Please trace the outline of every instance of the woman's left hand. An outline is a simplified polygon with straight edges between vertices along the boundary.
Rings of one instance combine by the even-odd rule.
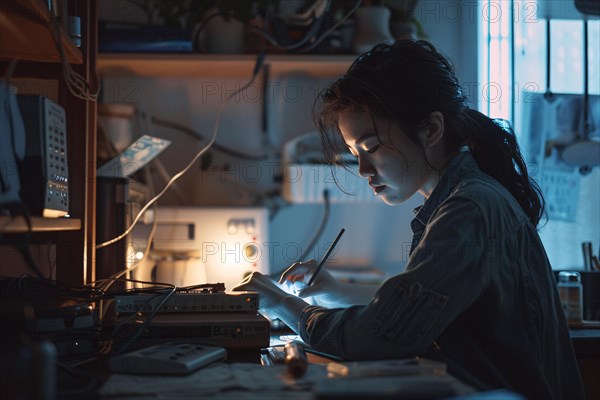
[[[234,291],[254,291],[259,292],[259,305],[261,310],[272,311],[274,307],[280,303],[282,299],[290,295],[279,288],[275,282],[270,278],[258,272],[253,272],[232,289]]]
[[[308,304],[303,300],[280,289],[272,279],[258,272],[253,272],[231,290],[238,291],[254,291],[259,292],[259,306],[261,314],[272,320],[279,319],[291,328],[295,332],[299,335],[299,329],[298,324],[302,311]]]

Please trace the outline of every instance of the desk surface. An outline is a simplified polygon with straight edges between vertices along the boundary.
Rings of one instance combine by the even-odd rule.
[[[282,363],[265,366],[255,362],[238,362],[230,357],[224,362],[214,363],[188,375],[176,376],[111,374],[101,388],[98,396],[99,400],[105,399],[136,400],[141,398],[198,399],[270,399],[303,400],[336,398],[353,399],[402,397],[407,398],[421,397],[419,398],[449,397],[474,393],[475,389],[461,382],[446,372],[444,363],[415,359],[402,361],[394,360],[354,363],[335,364],[335,366],[352,366],[353,377],[346,377],[332,372],[340,369],[333,369],[328,372],[328,365],[334,361],[316,354],[307,353],[309,364],[305,374],[297,379],[293,377]],[[272,344],[279,348],[293,337],[285,332],[273,332]],[[374,376],[374,371],[380,371]]]
[[[383,376],[344,378],[329,378],[325,364],[310,364],[305,375],[300,378],[292,378],[284,365],[263,366],[258,364],[238,363],[216,363],[185,376],[140,376],[120,374],[113,374],[100,391],[100,399],[110,399],[171,398],[234,399],[273,399],[300,400],[338,398],[350,399],[381,398],[396,398],[400,396],[407,398],[421,397],[427,398],[450,397],[456,395],[463,395],[476,392],[470,387],[463,384],[448,374],[430,374],[398,376]]]
[[[570,334],[572,339],[575,340],[583,338],[591,338],[600,339],[600,326],[599,328],[589,329],[570,329]]]
[[[498,392],[478,393],[449,374],[434,375],[388,376],[376,376],[348,378],[332,378],[328,376],[326,364],[332,360],[312,354],[307,354],[310,363],[306,375],[296,380],[289,373],[284,365],[263,366],[258,363],[237,362],[233,360],[223,363],[216,363],[185,376],[152,376],[117,374],[110,375],[100,390],[98,400],[138,400],[142,398],[198,399],[268,399],[305,400],[387,398],[427,396],[452,398],[453,394],[468,400],[470,394],[479,399],[490,398],[523,399],[514,393],[504,392],[498,398]],[[591,357],[600,356],[600,329],[577,329],[570,332],[577,353],[596,351]]]
[[[571,329],[570,334],[575,352],[578,358],[600,358],[600,328],[598,329]]]

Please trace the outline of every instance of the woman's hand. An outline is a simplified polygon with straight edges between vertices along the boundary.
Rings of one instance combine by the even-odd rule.
[[[259,301],[260,310],[267,310],[271,309],[280,302],[285,297],[290,295],[278,287],[272,279],[258,272],[252,272],[231,290],[236,291],[254,291],[259,292],[260,296]]]
[[[322,268],[311,286],[308,286],[308,282],[316,270],[318,264],[314,259],[306,262],[296,262],[285,271],[282,274],[279,280],[279,284],[287,286],[291,291],[301,298],[314,297],[317,304],[329,307],[336,307],[340,305],[340,298],[345,297],[341,291],[341,285],[326,269]]]
[[[277,284],[268,277],[258,272],[254,272],[249,275],[239,284],[232,289],[234,291],[254,291],[259,292],[259,306],[261,313],[271,320],[279,318],[298,334],[298,322],[302,311],[308,304],[298,297],[288,294],[277,286]]]

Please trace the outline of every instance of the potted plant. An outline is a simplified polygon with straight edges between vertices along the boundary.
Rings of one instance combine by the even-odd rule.
[[[389,5],[391,12],[390,30],[395,40],[406,39],[414,39],[427,38],[418,19],[416,19],[414,15],[418,0],[411,0],[409,1],[390,1]]]
[[[390,31],[391,10],[387,6],[383,5],[383,1],[372,1],[366,0],[361,7],[358,8],[355,13],[355,26],[354,51],[359,54],[368,51],[377,44],[391,44],[395,41]]]
[[[193,33],[193,39],[195,50],[213,53],[242,53],[245,48],[245,26],[248,21],[256,19],[259,14],[261,2],[257,1],[213,0],[191,0],[192,19],[196,21]]]
[[[195,51],[218,53],[240,53],[244,51],[245,41],[245,23],[257,16],[261,6],[267,0],[138,0],[127,0],[145,13],[149,26],[156,26],[183,29],[191,33],[191,40]]]
[[[128,0],[128,2],[134,5],[143,11],[146,15],[147,23],[150,25],[156,25],[176,27],[188,27],[186,22],[189,18],[190,11],[189,6],[189,0]]]

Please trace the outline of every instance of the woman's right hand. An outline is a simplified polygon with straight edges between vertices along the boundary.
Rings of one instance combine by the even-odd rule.
[[[279,280],[279,283],[288,287],[298,296],[302,298],[314,297],[318,304],[329,307],[335,307],[339,306],[340,299],[344,297],[341,291],[342,288],[338,281],[324,268],[322,268],[311,286],[307,286],[309,281],[313,275],[317,267],[318,263],[314,260],[303,262],[296,262],[283,272]]]

